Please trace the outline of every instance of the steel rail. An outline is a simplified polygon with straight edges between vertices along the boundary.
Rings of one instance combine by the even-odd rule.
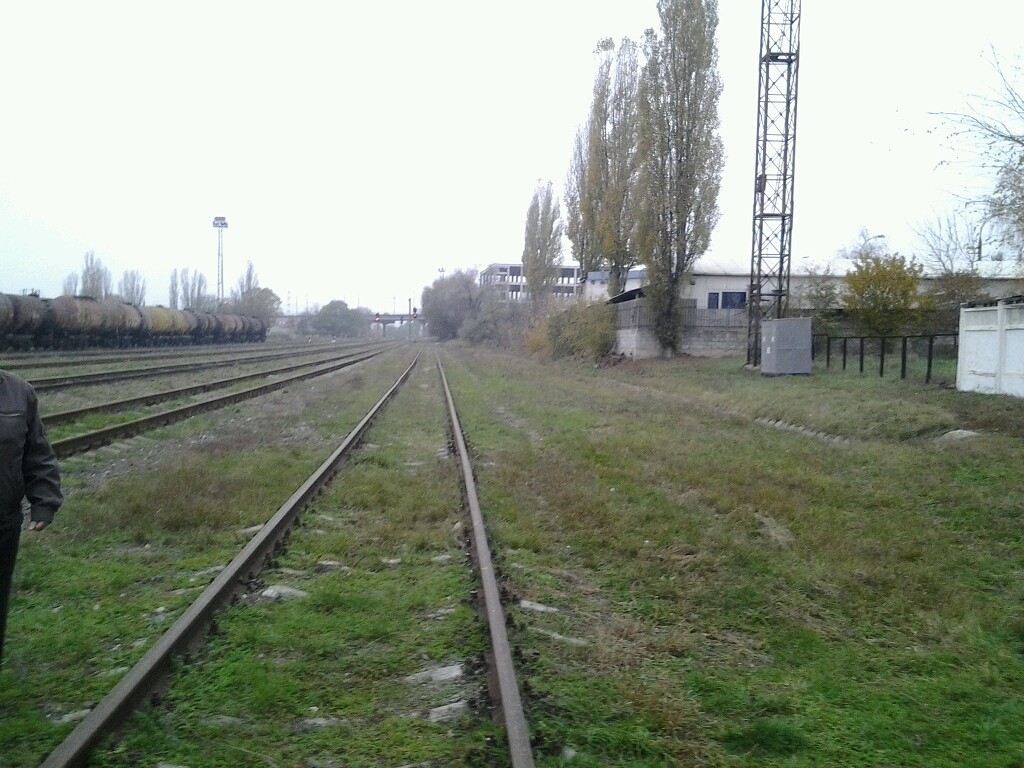
[[[135,436],[145,431],[180,421],[200,413],[216,409],[280,389],[290,384],[330,373],[372,358],[383,352],[378,350],[358,360],[347,359],[340,362],[334,362],[313,370],[293,375],[280,380],[190,405],[184,406],[123,423],[52,442],[53,450],[59,459],[106,445],[123,438]]]
[[[77,354],[68,355],[68,359],[53,358],[39,359],[25,358],[13,359],[8,356],[0,355],[4,360],[2,367],[6,370],[33,369],[64,367],[76,367],[114,363],[180,358],[185,356],[194,357],[212,357],[241,351],[237,344],[226,347],[222,346],[215,348],[186,346],[140,350],[126,348],[122,354],[112,354],[107,350],[107,356],[98,355],[84,356]],[[335,349],[343,345],[335,344],[319,344],[315,346],[290,345],[296,351],[303,350],[310,353]],[[271,354],[282,351],[285,347],[279,345],[272,347],[263,346],[253,351]]]
[[[42,762],[39,768],[65,768],[84,765],[92,748],[98,739],[117,730],[135,710],[157,691],[174,657],[200,645],[215,613],[245,591],[248,584],[279,547],[304,507],[319,495],[337,473],[340,466],[365,433],[372,422],[408,378],[420,357],[416,358],[327,459],[265,524],[256,535],[143,657]]]
[[[492,699],[496,699],[498,715],[504,724],[508,741],[512,768],[531,768],[535,765],[529,738],[529,730],[521,699],[506,628],[506,621],[475,485],[472,466],[452,394],[441,363],[437,357],[437,367],[445,394],[453,438],[458,452],[472,524],[473,552],[484,594],[484,606],[493,651],[493,665],[498,687],[497,696],[492,690]]]
[[[215,380],[210,382],[118,400],[42,416],[43,423],[48,427],[71,423],[91,414],[114,412],[141,405],[151,405],[197,394],[252,380],[280,374],[336,360],[348,359],[367,353],[363,351],[350,351],[325,360],[312,360],[277,368],[273,368],[249,374]]]
[[[278,359],[299,357],[305,353],[295,351],[270,355],[237,357],[221,360],[164,365],[63,376],[28,379],[28,383],[38,392],[139,378],[145,378],[176,373],[261,362]]]
[[[171,344],[145,344],[133,347],[125,346],[91,346],[79,348],[41,348],[30,350],[9,350],[4,354],[16,359],[23,359],[43,355],[60,355],[65,354],[81,356],[110,354],[122,351],[158,352],[181,347],[189,347],[197,349],[230,348],[246,344],[257,344],[267,347],[282,347],[295,344],[296,342],[268,335],[267,339],[259,342],[241,341],[223,341],[195,344],[191,343]]]

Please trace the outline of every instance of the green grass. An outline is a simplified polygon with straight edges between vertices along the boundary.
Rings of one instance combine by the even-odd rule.
[[[486,636],[467,601],[474,582],[452,528],[460,518],[460,491],[453,464],[444,453],[444,417],[436,374],[429,363],[421,367],[367,436],[367,445],[349,462],[335,483],[307,514],[302,527],[292,534],[288,551],[264,578],[264,583],[284,582],[310,592],[306,600],[269,604],[242,603],[219,619],[217,637],[174,679],[164,708],[139,716],[124,741],[95,760],[96,765],[133,765],[142,755],[177,764],[237,766],[243,748],[276,765],[296,764],[307,758],[337,761],[347,766],[401,765],[435,758],[447,765],[475,765],[494,749],[495,727],[471,714],[437,725],[423,720],[428,709],[458,700],[481,701],[480,682],[473,677],[439,686],[413,685],[403,679],[428,667],[461,663],[477,669],[486,650]],[[310,717],[332,718],[336,725],[296,734],[297,724]],[[324,573],[317,563],[326,560],[344,563],[344,570]]]
[[[589,651],[568,648],[535,632],[524,632],[531,690],[537,690],[535,728],[546,750],[545,765],[558,765],[563,746],[574,748],[582,765],[1017,765],[1024,755],[1024,708],[1016,692],[1024,681],[1020,636],[1022,531],[1017,512],[1024,488],[1017,470],[1024,456],[1020,440],[993,433],[968,443],[939,447],[930,438],[950,429],[976,425],[992,407],[1023,421],[1024,403],[989,400],[903,383],[831,376],[764,378],[743,371],[739,361],[682,360],[603,369],[546,368],[476,352],[452,354],[452,377],[465,412],[464,423],[484,467],[478,470],[494,536],[515,564],[504,567],[517,594],[564,609],[558,615],[520,613],[523,624],[590,640]],[[760,416],[856,439],[849,447],[757,425]]]
[[[1024,766],[1024,528],[1021,524],[1024,402],[850,373],[768,378],[743,370],[742,361],[681,359],[598,368],[567,363],[547,364],[458,346],[441,349],[472,452],[498,568],[510,599],[508,615],[540,766]],[[476,660],[484,650],[481,629],[464,599],[471,585],[453,534],[460,494],[444,446],[438,387],[428,362],[369,435],[368,442],[314,509],[269,578],[306,589],[311,597],[297,603],[237,605],[223,617],[213,642],[175,677],[166,706],[140,716],[125,741],[98,756],[99,766],[147,762],[207,766],[337,760],[345,765],[394,766],[431,759],[445,765],[499,765],[500,734],[471,713],[444,725],[406,716],[454,698],[480,696],[479,689],[409,687],[401,678],[429,666]],[[270,439],[284,424],[271,420],[238,458],[221,442],[135,482],[83,483],[61,517],[60,537],[31,541],[20,565],[11,665],[0,677],[11,698],[0,706],[0,744],[12,765],[32,765],[58,729],[41,716],[52,704],[67,712],[111,684],[93,674],[78,693],[73,676],[112,669],[140,655],[132,643],[158,635],[158,606],[171,615],[187,604],[192,575],[238,547],[232,532],[273,504],[272,494],[243,488],[251,477],[281,491],[314,457]],[[239,406],[152,433],[158,440],[211,432],[221,423],[242,424],[252,411]],[[323,405],[310,411],[309,429],[321,444],[345,431],[344,418]],[[349,380],[362,401],[376,400],[385,376],[367,372]],[[337,726],[296,735],[294,724],[314,708]],[[760,418],[851,439],[844,444],[761,424]],[[68,461],[73,482],[103,468],[89,456]],[[975,429],[981,437],[944,446],[933,439],[950,429]],[[144,514],[176,491],[184,497],[174,514]],[[522,598],[559,609],[545,614],[518,607]],[[317,562],[337,560],[351,570],[319,573]]]
[[[302,440],[287,440],[294,415],[269,409],[265,397],[150,433],[153,457],[133,472],[107,478],[110,457],[92,452],[61,463],[67,500],[54,525],[41,534],[23,534],[0,687],[0,765],[33,765],[73,727],[50,721],[98,700],[118,681],[122,669],[136,662],[216,574],[209,569],[228,563],[243,542],[239,530],[265,521],[294,491],[409,362],[403,354],[368,371],[354,370],[332,377],[333,385],[315,381],[278,395],[280,401],[310,402],[305,421],[315,423]],[[219,439],[195,439],[213,434]]]

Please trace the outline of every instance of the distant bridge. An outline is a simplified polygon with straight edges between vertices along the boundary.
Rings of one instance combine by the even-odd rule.
[[[408,313],[375,313],[373,321],[384,325],[409,322],[410,317]],[[421,313],[416,313],[412,319],[416,322],[423,322],[424,320]]]

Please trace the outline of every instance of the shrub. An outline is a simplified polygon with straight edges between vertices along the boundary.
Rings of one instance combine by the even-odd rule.
[[[592,305],[576,304],[567,310],[549,316],[546,322],[547,337],[553,357],[577,357],[594,360],[610,353],[614,347],[616,338],[614,307],[601,303]]]

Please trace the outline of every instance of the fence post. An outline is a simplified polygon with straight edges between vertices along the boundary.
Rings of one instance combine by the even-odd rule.
[[[842,370],[845,371],[847,367],[848,347],[848,337],[843,336],[842,341]]]
[[[826,369],[830,368],[831,352],[831,336],[826,336]]]
[[[926,372],[926,384],[930,383],[932,374],[933,355],[935,336],[933,335],[928,337],[927,371]]]
[[[905,380],[906,378],[907,359],[908,337],[904,336],[902,339],[901,364],[901,380]]]
[[[859,373],[863,375],[864,369],[864,357],[865,337],[861,336],[863,337],[859,337],[860,346],[859,351]]]
[[[879,373],[880,377],[884,377],[885,358],[886,342],[886,338],[884,335],[881,339],[880,360],[880,364]]]

